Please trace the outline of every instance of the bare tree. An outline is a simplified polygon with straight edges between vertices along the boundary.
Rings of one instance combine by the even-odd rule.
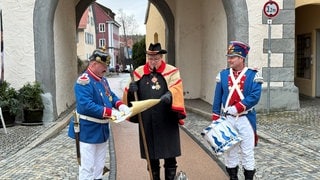
[[[122,26],[120,28],[120,34],[124,35],[126,32],[126,35],[133,35],[137,34],[138,27],[139,27],[134,15],[133,14],[129,15],[126,14],[123,10],[124,9],[119,9],[116,18],[117,22],[119,22]]]

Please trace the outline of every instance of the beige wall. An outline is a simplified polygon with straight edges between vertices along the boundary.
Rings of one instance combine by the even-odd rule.
[[[227,64],[225,54],[226,54],[227,40],[227,30],[226,14],[223,5],[221,1],[204,1],[201,8],[202,16],[202,25],[203,27],[201,41],[201,59],[202,63],[201,70],[202,73],[200,97],[207,100],[210,104],[213,100],[213,94],[216,81],[216,76],[221,69],[225,68]]]
[[[187,0],[176,0],[176,10],[174,13],[175,18],[176,52],[176,65],[181,71],[181,75],[183,79],[184,84],[185,98],[199,98],[201,95],[201,82],[202,74],[201,76],[202,58],[201,54],[202,48],[202,38],[203,25],[201,21],[201,14],[197,12],[201,12],[201,1]]]
[[[74,97],[73,88],[74,84],[68,82],[75,82],[77,73],[77,65],[76,42],[76,32],[75,11],[70,11],[70,9],[74,9],[75,5],[72,1],[66,1],[60,0],[57,8],[55,13],[54,24],[54,43],[55,63],[56,85],[57,83],[56,91],[56,95],[57,113],[59,114],[67,109],[66,108],[74,103]]]
[[[95,26],[91,24],[90,20],[93,16],[92,10],[90,11],[88,11],[88,14],[89,18],[87,21],[90,23],[87,23],[86,28],[85,27],[84,31],[80,31],[78,34],[77,52],[78,57],[83,61],[88,61],[87,54],[91,54],[96,48],[96,39]],[[85,33],[87,32],[93,35],[93,44],[86,44],[85,41]],[[91,8],[90,6],[88,9]],[[87,18],[86,16],[85,18]]]
[[[304,5],[311,4],[320,4],[320,0],[295,0],[296,6],[296,8]]]
[[[159,43],[161,43],[163,49],[166,49],[165,44],[166,46],[166,41],[165,37],[166,37],[165,33],[166,26],[162,17],[156,8],[151,2],[150,4],[149,15],[149,19],[152,19],[152,22],[148,21],[147,20],[146,29],[146,35],[147,33],[146,40],[146,48],[148,48],[150,43],[156,43],[156,38],[154,37],[157,37]],[[166,57],[164,54],[164,59],[166,59]]]

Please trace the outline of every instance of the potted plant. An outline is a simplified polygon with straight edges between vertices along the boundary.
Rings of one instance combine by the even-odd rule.
[[[18,103],[19,105],[18,96],[18,92],[12,87],[10,87],[10,83],[3,81],[4,82],[0,82],[0,105],[2,112],[5,124],[8,127],[13,126],[15,123],[15,118],[18,112],[19,112],[19,108]],[[3,127],[2,123],[0,123],[0,127]]]
[[[36,81],[32,83],[29,82],[19,89],[18,94],[20,102],[22,107],[24,120],[21,125],[41,125],[42,121],[44,106],[41,96],[44,92],[39,82]]]

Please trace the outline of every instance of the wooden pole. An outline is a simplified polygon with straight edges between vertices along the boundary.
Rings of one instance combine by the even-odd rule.
[[[150,178],[150,180],[153,180],[152,171],[149,155],[148,147],[147,145],[145,133],[143,124],[142,119],[141,113],[136,114],[138,115],[139,126],[142,138],[143,144],[144,149],[146,157],[148,170]],[[127,38],[125,30],[124,21],[122,18],[123,30],[124,30],[125,42],[127,50],[128,59],[130,59],[128,46],[127,43]],[[134,82],[133,71],[132,67],[132,63],[130,63],[130,70],[131,82]],[[135,101],[138,101],[138,98],[136,90],[134,93],[134,97]]]

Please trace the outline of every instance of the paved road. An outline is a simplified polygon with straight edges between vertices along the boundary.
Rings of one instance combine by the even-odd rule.
[[[258,133],[260,136],[259,144],[256,149],[256,163],[257,171],[255,179],[268,180],[272,179],[299,180],[320,179],[320,141],[319,134],[320,118],[320,99],[310,99],[301,97],[301,110],[296,112],[271,113],[270,115],[259,115],[258,128]],[[49,133],[54,126],[64,127],[64,120],[62,119],[46,126],[16,126],[8,128],[8,135],[4,134],[3,129],[0,129],[0,179],[77,179],[77,166],[75,156],[75,151],[74,142],[66,136],[67,128],[58,129],[59,133],[52,137],[43,135]],[[188,116],[184,129],[198,141],[200,146],[206,148],[209,153],[210,149],[200,136],[201,130],[209,124],[209,114],[203,112],[210,112],[210,106],[203,101],[193,100],[187,100],[186,105],[192,109],[188,109]],[[195,107],[201,111],[195,111]],[[109,175],[103,178],[108,179]],[[121,85],[125,82],[121,80]],[[35,147],[29,145],[33,143]],[[113,165],[107,163],[109,167]],[[244,178],[239,173],[240,178]],[[218,158],[222,161],[222,157]]]

